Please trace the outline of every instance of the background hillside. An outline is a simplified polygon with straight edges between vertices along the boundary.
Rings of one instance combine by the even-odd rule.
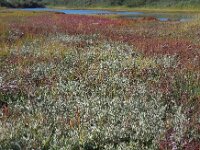
[[[60,4],[64,5],[81,6],[90,6],[94,5],[101,6],[120,6],[137,7],[143,7],[147,6],[160,7],[160,6],[165,7],[188,7],[195,6],[199,5],[200,7],[200,0],[54,0],[54,2],[51,1],[53,0],[47,0],[45,1],[55,5]]]
[[[196,7],[200,6],[200,0],[0,0],[0,6],[9,7],[43,7],[46,5],[63,5],[77,7],[100,6],[105,7],[118,6],[137,7],[187,7]]]
[[[45,7],[45,4],[43,0],[0,0],[0,6],[3,7],[18,8],[31,8],[29,7],[33,8],[40,7]]]

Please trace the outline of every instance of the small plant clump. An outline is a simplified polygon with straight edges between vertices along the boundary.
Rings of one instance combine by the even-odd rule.
[[[13,149],[44,149],[95,150],[136,150],[140,149],[144,150],[169,149],[198,150],[200,146],[200,102],[200,50],[198,30],[199,23],[181,23],[161,22],[154,20],[131,20],[94,16],[85,16],[44,13],[17,12],[13,14],[9,12],[0,16],[0,57],[0,150]],[[194,33],[188,38],[191,25]]]

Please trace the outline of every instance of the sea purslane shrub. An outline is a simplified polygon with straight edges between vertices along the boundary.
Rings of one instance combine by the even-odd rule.
[[[169,145],[174,149],[182,147],[184,138],[190,134],[186,131],[189,120],[188,116],[184,112],[184,108],[176,99],[178,96],[171,95],[164,89],[158,87],[165,77],[161,74],[167,74],[169,68],[175,68],[179,60],[172,56],[167,56],[148,58],[135,51],[133,47],[126,44],[115,42],[107,42],[105,41],[91,46],[89,42],[87,47],[83,48],[72,47],[68,48],[52,47],[56,50],[51,52],[51,61],[45,59],[40,62],[35,61],[30,65],[23,63],[16,65],[12,65],[14,78],[18,78],[16,85],[17,91],[12,93],[15,97],[15,101],[11,98],[6,100],[10,108],[10,117],[6,118],[1,118],[0,127],[1,134],[0,139],[1,144],[0,149],[72,149],[76,150],[81,149],[86,150],[105,149],[109,150],[120,149],[131,149],[135,150],[142,149],[159,149],[160,141],[166,141],[166,134],[171,131]],[[37,58],[49,56],[50,47],[46,46],[46,50],[42,51],[40,48],[40,42],[33,41],[39,46],[26,45],[16,52],[14,47],[11,55],[17,55],[27,58],[33,56]],[[92,42],[92,37],[77,36],[77,38],[61,35],[55,36],[53,41],[72,42],[79,42],[83,39]],[[7,76],[0,77],[0,94],[9,94],[1,88],[6,86]],[[20,76],[19,72],[22,68],[26,69],[26,75]],[[8,83],[7,90],[11,91],[13,87]],[[176,91],[175,87],[172,87],[171,91]],[[189,137],[191,140],[197,137]],[[19,94],[21,90],[24,94]]]

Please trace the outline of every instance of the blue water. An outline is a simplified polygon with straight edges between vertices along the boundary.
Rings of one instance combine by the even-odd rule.
[[[58,9],[42,8],[23,8],[25,9],[21,9],[19,10],[35,11],[47,11],[58,12],[68,14],[72,14],[85,15],[100,14],[111,14],[126,15],[140,15],[145,13],[142,12],[132,12],[118,11],[114,11],[98,10],[80,10],[76,9],[78,10],[73,9],[65,10]]]
[[[140,12],[136,12],[120,11],[116,11],[98,10],[77,10],[73,9],[63,10],[59,9],[41,8],[24,8],[26,9],[21,9],[19,10],[34,11],[46,11],[57,12],[66,14],[70,14],[87,15],[99,15],[114,14],[119,15],[123,17],[130,18],[134,18],[145,17],[149,16],[154,17],[161,21],[167,21],[171,20],[185,22],[185,21],[189,21],[191,18],[191,16],[187,14],[177,13],[154,13],[146,12],[148,13]]]

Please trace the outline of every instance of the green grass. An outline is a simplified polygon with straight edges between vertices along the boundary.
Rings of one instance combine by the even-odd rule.
[[[0,10],[3,10],[7,8],[1,7],[0,6]]]

